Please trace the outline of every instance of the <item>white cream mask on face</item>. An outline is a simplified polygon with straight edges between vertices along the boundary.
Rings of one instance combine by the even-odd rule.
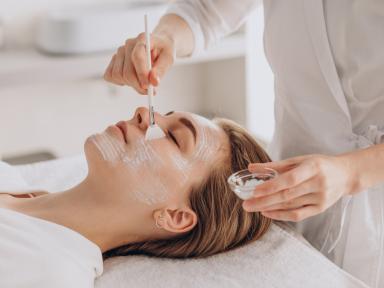
[[[122,169],[128,173],[127,177],[130,181],[129,186],[138,201],[151,205],[164,202],[169,195],[173,195],[172,190],[176,193],[186,188],[193,168],[198,167],[199,172],[204,171],[201,165],[212,163],[221,145],[216,134],[219,128],[210,121],[202,117],[192,115],[197,133],[197,138],[196,145],[193,152],[188,156],[183,156],[180,152],[176,152],[173,146],[169,145],[161,145],[159,141],[171,141],[165,138],[151,141],[146,141],[142,138],[132,142],[128,145],[108,131],[92,136],[91,139],[100,152],[104,160],[116,165],[123,164]]]

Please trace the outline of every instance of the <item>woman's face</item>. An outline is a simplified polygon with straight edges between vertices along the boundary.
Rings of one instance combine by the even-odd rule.
[[[148,109],[138,107],[133,118],[108,127],[104,132],[89,137],[84,145],[89,169],[89,176],[112,197],[116,197],[129,209],[134,209],[140,207],[141,211],[150,212],[161,207],[184,205],[188,205],[189,192],[194,184],[200,183],[207,177],[214,166],[222,164],[227,154],[228,140],[224,132],[209,120],[195,114],[183,112],[172,112],[165,115],[155,114],[156,124],[163,130],[166,136],[163,138],[147,141],[145,135],[149,124],[148,119]]]

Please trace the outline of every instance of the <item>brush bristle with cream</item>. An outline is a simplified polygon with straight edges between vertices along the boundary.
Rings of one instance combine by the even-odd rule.
[[[153,86],[149,83],[148,90],[148,95],[149,117],[149,124],[145,137],[146,140],[152,140],[165,137],[164,131],[155,123],[154,114],[153,99],[154,91]],[[146,14],[145,16],[145,25],[146,45],[147,63],[148,71],[152,70],[151,52],[150,45],[150,35],[148,27],[148,18]]]

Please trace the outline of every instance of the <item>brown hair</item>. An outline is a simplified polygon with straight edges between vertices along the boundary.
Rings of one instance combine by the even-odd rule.
[[[142,254],[161,257],[181,258],[194,257],[204,257],[239,247],[259,239],[268,229],[272,220],[263,216],[258,212],[254,213],[246,212],[242,207],[242,202],[230,189],[227,183],[227,178],[234,172],[247,168],[249,163],[271,162],[267,154],[244,128],[232,121],[224,119],[214,119],[213,122],[223,129],[229,139],[230,149],[230,158],[227,164],[214,169],[202,184],[193,188],[189,197],[191,209],[196,213],[198,220],[196,226],[190,231],[170,239],[151,240],[144,242],[128,244],[108,251],[103,254],[104,259],[116,256],[133,255]]]

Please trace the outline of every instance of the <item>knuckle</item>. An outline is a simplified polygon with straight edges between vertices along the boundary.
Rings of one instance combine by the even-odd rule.
[[[321,213],[325,211],[326,210],[326,206],[325,203],[319,203],[318,206],[318,212]]]
[[[125,83],[131,83],[130,79],[130,75],[127,71],[126,73],[126,70],[123,70],[123,73],[122,78]]]
[[[319,203],[323,204],[324,203],[325,203],[327,199],[327,195],[324,193],[319,193],[318,198],[319,196]]]
[[[121,79],[121,75],[119,71],[116,69],[115,68],[112,72],[112,78],[115,80],[119,80]]]
[[[129,67],[124,67],[123,69],[122,76],[124,79],[130,82],[132,81],[134,77],[135,77],[133,72],[132,71]]]
[[[328,203],[330,200],[328,195],[325,194],[327,193],[321,193],[319,202],[317,203],[325,210],[328,204]]]
[[[143,80],[147,78],[147,77],[145,73],[141,71],[142,72],[137,72],[137,74],[138,78]]]
[[[125,46],[120,46],[117,51],[119,55],[126,53],[125,52]]]
[[[324,164],[324,159],[321,157],[315,157],[313,160],[313,162],[316,164],[314,164],[318,171],[322,171],[322,168]]]
[[[318,177],[317,181],[315,182],[317,182],[317,186],[319,190],[319,192],[321,191],[325,191],[327,186],[326,179],[323,179],[321,175],[316,176]]]
[[[139,34],[138,33],[137,40],[141,41],[145,41],[145,33],[143,32]]]
[[[302,221],[302,213],[298,211],[294,211],[292,212],[291,213],[291,219],[296,222],[300,221],[301,219]]]
[[[111,80],[110,79],[110,76],[108,72],[105,72],[103,76],[103,79],[107,81]]]
[[[138,46],[136,46],[132,52],[131,55],[131,61],[134,63],[138,63],[143,62],[145,57],[144,56],[142,52],[141,54],[138,48]]]
[[[264,196],[263,197],[273,194],[274,190],[275,192],[277,191],[273,189],[275,188],[271,186],[267,187],[266,187],[260,192],[260,196]]]
[[[128,79],[129,75],[129,71],[127,67],[124,67],[122,72],[122,76],[124,79]]]
[[[125,46],[128,47],[126,46],[131,46],[133,44],[134,40],[130,38],[125,41]]]
[[[290,193],[291,189],[286,189],[282,191],[280,195],[281,195],[281,200],[285,201],[283,202],[288,202],[286,201],[290,200]]]
[[[147,93],[145,91],[136,85],[133,87],[139,94],[145,95]]]
[[[289,185],[293,185],[297,183],[298,182],[298,178],[297,173],[292,173],[287,177],[287,181]]]
[[[123,77],[125,82],[131,86],[133,85],[134,82],[135,84],[134,78],[132,74],[133,73],[125,72],[124,76]]]
[[[315,156],[311,156],[306,162],[306,163],[310,169],[317,172],[319,170],[320,166],[319,162],[318,162],[316,157]]]
[[[293,201],[291,200],[287,200],[289,201],[285,201],[283,204],[283,208],[288,208],[292,207],[293,203]]]

